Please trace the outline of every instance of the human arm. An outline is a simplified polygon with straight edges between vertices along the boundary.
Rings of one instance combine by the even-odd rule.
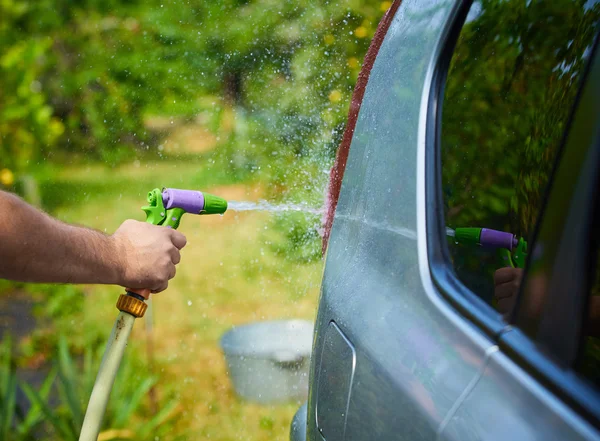
[[[180,260],[179,250],[185,246],[185,237],[177,231],[131,220],[125,221],[114,234],[109,236],[97,231],[63,223],[36,209],[12,194],[0,191],[0,277],[12,280],[32,282],[81,283],[115,284],[135,288],[148,288],[154,292],[159,292],[167,288],[168,282],[175,274],[175,266]]]

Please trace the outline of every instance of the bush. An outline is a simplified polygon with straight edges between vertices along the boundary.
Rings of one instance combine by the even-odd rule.
[[[103,348],[87,347],[81,357],[75,357],[70,351],[64,337],[60,337],[54,357],[54,365],[40,388],[36,390],[30,385],[17,379],[15,362],[10,338],[6,338],[0,348],[0,440],[31,440],[39,438],[41,433],[66,441],[78,439],[87,404],[101,359]],[[129,354],[124,358],[116,379],[103,423],[103,429],[98,438],[105,441],[113,439],[155,440],[157,436],[169,433],[178,413],[176,400],[168,400],[160,405],[160,410],[152,415],[144,401],[150,389],[156,385],[158,379],[148,373],[146,367],[135,361],[134,357]],[[30,409],[26,412],[17,406],[15,398],[19,388],[30,401]]]

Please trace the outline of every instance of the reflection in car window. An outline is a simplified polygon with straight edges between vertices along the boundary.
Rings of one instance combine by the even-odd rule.
[[[459,37],[451,62],[444,94],[441,133],[442,183],[446,224],[449,234],[448,246],[456,273],[463,283],[490,304],[496,305],[494,279],[495,270],[512,264],[523,267],[527,241],[531,241],[534,227],[543,202],[545,189],[566,128],[595,36],[600,15],[600,3],[591,1],[556,0],[551,2],[484,0],[474,3]],[[515,234],[515,241],[509,236],[487,237],[490,246],[512,247],[513,255],[510,259],[504,250],[478,246],[483,238],[478,230],[455,230],[464,227],[493,229]],[[516,269],[513,274],[503,275],[517,291],[521,273]]]
[[[592,284],[588,306],[588,310],[586,311],[587,319],[583,332],[583,343],[578,368],[580,373],[597,386],[600,386],[600,260],[597,252],[594,275],[593,273],[591,280]]]

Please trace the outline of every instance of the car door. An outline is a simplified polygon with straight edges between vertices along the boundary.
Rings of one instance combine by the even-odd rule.
[[[427,98],[439,45],[464,7],[461,2],[404,0],[395,13],[371,70],[354,131],[328,248],[315,334],[307,415],[307,438],[311,440],[354,440],[383,439],[430,440],[435,438],[438,428],[459,397],[482,368],[486,352],[493,344],[489,336],[461,318],[457,312],[435,292],[427,266],[427,242],[424,218],[418,213],[425,205],[422,182],[424,173],[422,153],[427,106]]]
[[[392,20],[371,71],[354,131],[328,248],[314,341],[307,419],[308,440],[425,439],[471,436],[466,423],[459,427],[461,411],[482,403],[468,400],[483,385],[500,353],[498,342],[512,329],[501,310],[507,301],[497,301],[494,280],[498,253],[478,247],[465,248],[445,237],[455,226],[477,226],[511,231],[533,245],[534,226],[544,204],[543,194],[578,92],[597,29],[598,4],[590,2],[526,2],[492,0],[479,2],[459,1],[402,2]],[[571,415],[547,402],[551,417],[570,421]],[[489,392],[506,407],[506,392],[499,383]],[[478,421],[485,433],[507,434],[484,420]],[[573,432],[555,430],[554,435],[567,440]],[[524,382],[513,389],[524,396],[528,390]],[[594,430],[585,425],[585,436],[596,437]],[[514,372],[502,365],[504,376]]]

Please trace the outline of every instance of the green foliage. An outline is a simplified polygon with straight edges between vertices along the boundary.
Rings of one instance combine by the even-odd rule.
[[[106,3],[93,1],[80,2],[76,5],[67,0],[30,2],[23,0],[3,0],[0,39],[3,51],[0,61],[0,97],[4,105],[0,112],[1,166],[19,170],[45,159],[56,157],[57,150],[80,153],[112,164],[131,156],[136,149],[146,149],[151,138],[143,124],[143,113],[149,106],[160,108],[165,101],[187,96],[191,84],[197,85],[198,76],[186,61],[192,56],[186,42],[192,30],[178,28],[173,17],[164,13],[157,16],[154,11],[160,11],[159,2],[145,2],[141,10],[137,2],[114,0],[108,8]]]
[[[60,337],[56,354],[56,366],[48,378],[57,379],[54,383],[58,392],[58,403],[49,402],[43,388],[39,393],[27,384],[21,382],[21,387],[35,408],[41,410],[46,421],[51,427],[58,439],[67,440],[77,440],[85,412],[86,405],[92,389],[103,350],[95,350],[87,346],[80,362],[70,353],[65,337]],[[158,434],[168,433],[175,416],[177,404],[174,400],[167,401],[155,415],[150,415],[143,402],[150,389],[157,384],[157,378],[146,373],[146,367],[136,363],[129,357],[125,356],[115,382],[103,423],[103,431],[99,438],[108,439],[122,439],[154,440]]]
[[[237,3],[232,3],[221,11],[212,11],[211,18],[229,14],[228,27],[223,29],[219,19],[210,22],[215,31],[210,32],[212,44],[223,59],[224,78],[232,78],[223,92],[235,106],[235,124],[222,155],[231,168],[242,168],[266,177],[273,185],[273,196],[278,196],[277,191],[293,195],[298,188],[310,186],[315,193],[322,194],[328,176],[322,172],[330,166],[344,127],[349,101],[361,63],[376,25],[389,3],[359,1],[330,3],[322,2],[306,2],[284,3],[265,0],[235,6],[235,14],[231,11]]]
[[[76,357],[70,352],[65,338],[60,336],[55,356],[55,364],[38,390],[34,389],[30,384],[18,380],[11,337],[5,337],[0,348],[0,439],[8,441],[22,441],[38,439],[41,434],[53,434],[53,439],[70,440],[77,440],[102,354],[102,348],[94,349],[87,347],[81,357]],[[103,424],[104,431],[100,434],[100,439],[127,439],[154,440],[157,435],[167,434],[171,429],[177,415],[177,401],[167,400],[156,414],[150,414],[145,401],[151,388],[156,386],[157,378],[146,373],[146,367],[126,356],[116,379]],[[17,403],[16,398],[19,388],[29,400],[29,408],[26,413]]]
[[[315,215],[302,213],[279,214],[273,221],[274,229],[281,233],[280,240],[274,240],[271,244],[274,251],[286,259],[298,263],[308,263],[318,261],[322,256],[321,246],[322,240],[319,233],[320,223],[320,217]]]
[[[0,36],[0,45],[3,49],[0,55],[0,116],[0,168],[23,168],[30,160],[37,159],[51,148],[64,130],[63,123],[53,115],[53,111],[48,102],[48,98],[39,80],[44,72],[44,58],[48,56],[51,50],[52,40],[46,36],[37,35],[24,38],[19,26],[31,12],[30,4],[17,0],[3,0],[1,5]],[[7,185],[6,179],[2,184]]]
[[[82,311],[84,299],[84,294],[80,286],[74,285],[67,285],[46,284],[42,285],[28,286],[31,290],[43,296],[43,302],[41,306],[43,309],[43,316],[49,319],[56,320],[65,317],[71,318]]]
[[[332,160],[336,145],[329,147],[330,139],[340,135],[347,112],[349,99],[362,60],[378,20],[390,3],[359,0],[335,2],[218,1],[153,0],[146,2],[119,0],[104,2],[88,0],[74,4],[71,0],[49,1],[3,0],[0,42],[4,50],[0,60],[0,98],[4,105],[0,111],[0,168],[17,172],[17,178],[26,170],[44,161],[57,161],[73,155],[114,165],[159,145],[157,137],[146,129],[143,118],[148,114],[194,116],[201,111],[222,118],[216,129],[227,147],[221,150],[221,165],[236,173],[256,173],[290,187],[306,179],[298,174],[303,161]],[[320,192],[325,180],[319,171],[311,178]],[[0,185],[12,186],[12,178],[0,179]],[[294,169],[282,177],[281,169]]]
[[[11,363],[10,339],[6,339],[3,345],[2,352],[2,360],[0,360],[0,434],[3,439],[7,439],[11,428],[15,409],[16,387],[16,375]]]
[[[12,340],[9,336],[5,336],[0,347],[0,439],[7,441],[21,441],[38,439],[36,435],[39,435],[39,427],[43,419],[43,414],[42,407],[34,402],[26,413],[17,403],[16,399],[19,383],[16,373],[16,364],[13,359],[13,351]],[[44,403],[48,398],[53,381],[56,373],[52,371],[48,376],[37,393],[37,394]]]
[[[260,424],[259,422],[260,428],[271,432],[274,426],[274,422],[273,418],[266,416],[264,416],[260,418]]]

